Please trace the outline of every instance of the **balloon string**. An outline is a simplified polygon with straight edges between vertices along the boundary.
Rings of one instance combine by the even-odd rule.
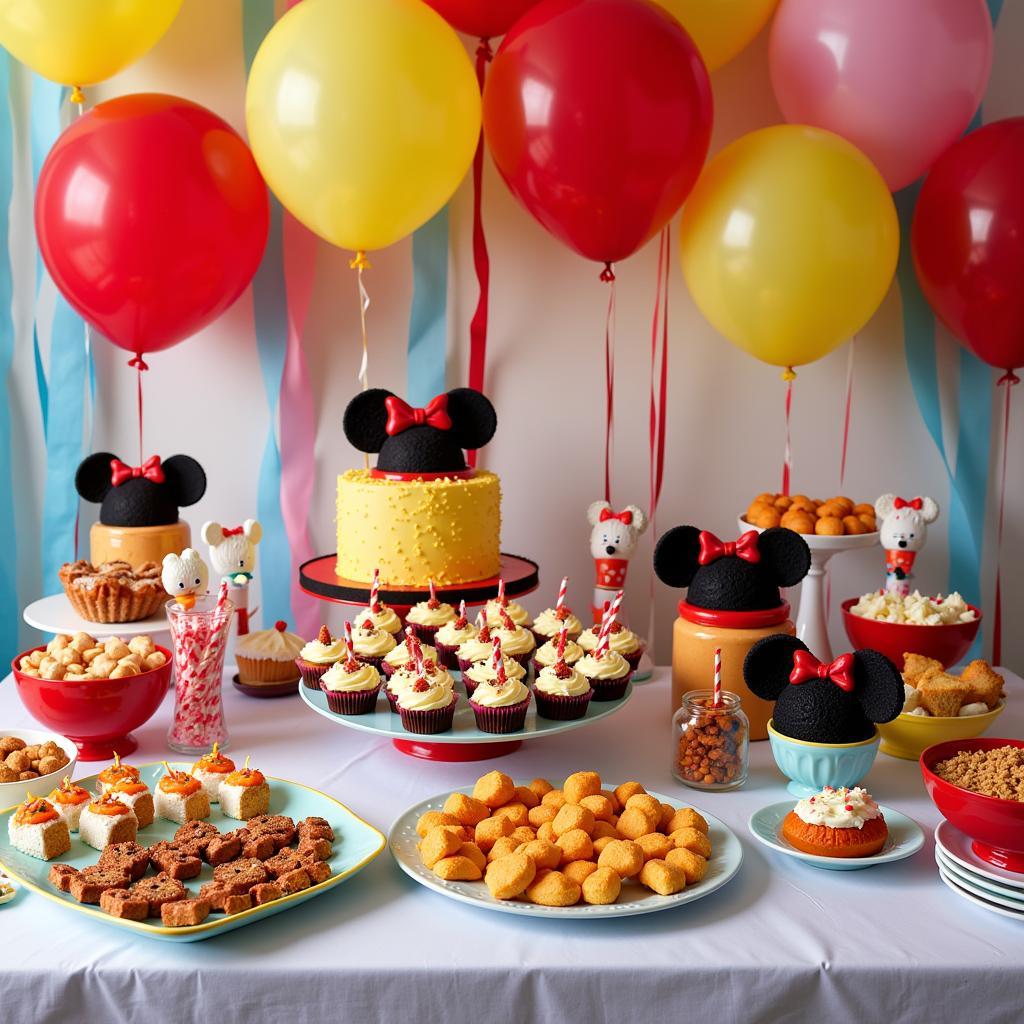
[[[848,355],[845,390],[845,405],[841,446],[841,453],[839,477],[839,494],[843,493],[847,460],[851,416],[856,337],[851,339]],[[831,574],[826,577],[826,620],[831,615]]]
[[[993,664],[1000,665],[1002,656],[1002,605],[1001,582],[1001,556],[1003,539],[1008,445],[1010,425],[1012,388],[1020,382],[1020,378],[1010,369],[996,382],[1000,386],[1005,386],[1001,467],[999,487],[999,505],[997,529],[997,543],[992,652]]]
[[[791,418],[793,383],[795,376],[791,368],[787,368],[788,377],[785,373],[782,378],[786,381],[785,410],[785,438],[784,461],[782,477],[782,491],[783,495],[789,495],[790,491],[792,460],[791,429]]]
[[[85,101],[85,96],[80,85],[73,85],[70,97],[70,101],[75,104],[81,107]]]
[[[470,326],[470,347],[468,381],[470,387],[482,392],[485,385],[485,377],[489,300],[490,264],[482,216],[482,195],[485,146],[483,132],[481,128],[473,163],[473,257],[478,286],[478,301]],[[476,53],[476,76],[481,96],[484,90],[487,63],[493,58],[493,52],[487,38],[480,40]],[[474,449],[467,452],[467,463],[470,468],[476,467],[478,452]]]
[[[613,442],[614,388],[615,299],[615,277],[610,264],[606,264],[605,269],[601,275],[601,281],[610,284],[605,331],[606,420],[605,429],[604,480],[605,500],[611,503],[611,469]]]
[[[128,362],[128,366],[137,369],[137,409],[139,456],[139,466],[144,462],[143,449],[143,396],[142,373],[150,369],[143,357],[143,353],[139,352]]]
[[[368,389],[368,344],[366,314],[370,305],[370,298],[363,280],[363,271],[372,267],[366,256],[365,251],[359,250],[354,258],[350,260],[350,268],[357,270],[357,278],[360,301],[360,319],[362,355],[357,377],[364,392]],[[364,457],[364,468],[369,469],[369,456],[367,453]]]
[[[667,397],[668,309],[671,244],[670,230],[667,224],[660,234],[655,304],[652,322],[650,379],[649,460],[650,489],[649,494],[649,516],[652,536],[657,537],[657,512],[663,484],[666,430]],[[653,650],[655,623],[655,578],[652,572],[649,576],[649,617],[647,634],[648,644]],[[658,351],[659,318],[661,335],[660,374],[657,367]]]

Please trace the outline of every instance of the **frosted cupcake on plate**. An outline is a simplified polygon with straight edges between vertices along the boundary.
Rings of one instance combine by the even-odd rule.
[[[610,701],[620,699],[625,693],[632,671],[627,660],[620,654],[603,645],[592,653],[586,654],[573,667],[584,676],[594,691],[593,697],[594,701]]]
[[[375,666],[360,661],[353,657],[333,665],[320,680],[320,686],[326,695],[328,706],[335,713],[347,715],[364,715],[374,711],[382,683],[381,676]]]
[[[398,645],[393,635],[385,630],[375,627],[370,617],[362,620],[356,619],[352,633],[355,657],[362,662],[371,665],[382,673],[384,658]]]
[[[524,726],[526,714],[531,700],[530,689],[521,681],[506,677],[503,665],[498,665],[494,680],[478,683],[470,699],[470,705],[474,712],[477,728],[484,732],[504,734],[520,731]]]
[[[457,617],[455,609],[449,604],[441,601],[437,598],[434,580],[428,580],[430,595],[428,600],[419,602],[411,608],[406,617],[406,624],[411,627],[423,643],[433,644],[438,630],[447,623],[454,621]]]
[[[287,630],[287,623],[279,619],[271,629],[260,630],[240,637],[236,645],[236,660],[240,682],[247,685],[279,684],[298,680],[301,674],[296,663],[305,644],[300,636]]]
[[[421,734],[436,734],[450,730],[453,724],[455,709],[458,698],[454,691],[437,682],[431,682],[423,677],[418,677],[398,695],[397,704],[403,727],[407,732]]]
[[[567,640],[561,660],[557,654],[558,640],[556,636],[539,647],[534,653],[533,662],[535,672],[539,674],[542,670],[555,664],[559,659],[569,665],[575,665],[583,656],[585,652],[579,644],[571,639]]]
[[[486,603],[484,610],[486,619],[489,625],[496,626],[500,624],[503,610],[517,625],[529,627],[531,620],[529,614],[523,606],[507,598],[505,591],[505,584],[503,579],[499,579],[498,590],[498,595]]]
[[[459,669],[464,673],[474,664],[481,661],[485,661],[491,657],[493,646],[490,628],[486,620],[485,611],[479,611],[477,618],[477,631],[476,636],[462,643],[457,649],[456,656]]]
[[[353,617],[353,621],[362,624],[366,618],[370,619],[375,628],[385,630],[399,641],[403,628],[401,620],[391,607],[380,601],[378,597],[380,580],[379,575],[379,569],[375,569],[370,594],[369,606],[359,610]]]
[[[436,649],[429,645],[422,644],[411,628],[407,627],[406,634],[403,642],[397,645],[384,656],[382,664],[383,673],[387,676],[410,664],[415,663],[417,649],[425,660],[439,661]]]
[[[611,650],[623,656],[629,663],[631,670],[635,670],[639,663],[645,647],[643,639],[616,620],[613,620],[609,627],[609,645]],[[591,653],[596,650],[600,639],[601,626],[595,625],[582,632],[577,641],[586,653]]]
[[[332,637],[327,625],[322,625],[316,639],[304,644],[295,660],[304,684],[308,689],[319,690],[319,680],[331,666],[343,658],[347,652],[342,639]]]
[[[545,667],[537,676],[534,682],[534,695],[538,716],[546,719],[566,721],[584,717],[594,693],[592,686],[582,672],[563,661],[557,661],[552,665]]]
[[[446,669],[433,659],[424,658],[421,663],[411,663],[393,673],[386,681],[385,690],[392,711],[398,713],[397,700],[402,691],[411,686],[420,678],[425,678],[431,685],[438,685],[454,690],[454,679]]]
[[[516,624],[506,612],[502,611],[499,616],[500,624],[491,628],[491,636],[499,638],[503,654],[520,662],[524,668],[528,668],[536,647],[536,641],[530,629]]]
[[[569,638],[575,640],[583,630],[582,622],[571,610],[566,603],[568,577],[564,577],[561,582],[555,606],[544,610],[536,618],[531,627],[538,646],[557,638],[563,627],[567,628]]]
[[[498,670],[491,661],[478,661],[470,666],[462,676],[467,695],[472,696],[477,687],[483,683],[492,683],[498,678]],[[501,657],[500,666],[506,678],[522,682],[526,680],[526,671],[520,663],[511,658]]]
[[[478,633],[478,628],[468,621],[465,601],[461,601],[458,616],[445,624],[436,632],[433,642],[441,662],[448,669],[458,669],[458,648],[463,644],[475,638]]]

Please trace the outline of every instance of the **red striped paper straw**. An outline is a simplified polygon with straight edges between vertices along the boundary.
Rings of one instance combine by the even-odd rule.
[[[406,626],[405,631],[405,644],[410,655],[413,657],[417,639],[414,631],[411,626]]]
[[[716,648],[714,656],[714,671],[713,694],[713,706],[717,707],[721,705],[721,648]]]
[[[429,592],[430,596],[429,600],[432,605],[436,605],[437,601],[436,591],[435,584],[432,578],[428,580]]]
[[[569,578],[567,577],[563,577],[559,588],[556,605],[556,612],[561,611],[566,599],[567,593],[567,589]]]
[[[377,613],[379,609],[378,592],[379,594],[379,580],[380,572],[379,568],[375,568],[370,593],[370,609],[373,613]]]
[[[503,608],[507,603],[505,591],[505,582],[503,578],[499,578],[498,584],[497,603]]]
[[[556,652],[558,661],[562,661],[567,643],[568,627],[563,626],[559,634]]]
[[[349,660],[354,661],[355,657],[352,629],[352,625],[350,621],[345,621],[344,625],[345,641]]]
[[[517,628],[516,624],[511,618],[505,608],[501,608],[499,612],[503,628],[508,631],[515,632]]]
[[[491,668],[496,671],[502,666],[502,653],[500,637],[495,636],[492,641],[492,645]]]
[[[414,647],[413,654],[416,676],[419,678],[425,676],[425,666],[422,646],[417,642]]]
[[[624,595],[624,590],[619,590],[616,594],[607,611],[605,617],[605,622],[602,628],[608,631],[616,620]]]
[[[466,604],[465,600],[461,600],[459,607],[459,616],[460,620],[467,620],[466,611]]]

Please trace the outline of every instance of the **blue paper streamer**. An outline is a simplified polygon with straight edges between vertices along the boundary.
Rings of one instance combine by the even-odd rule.
[[[17,581],[17,546],[14,542],[16,525],[15,519],[13,479],[11,403],[10,398],[10,376],[13,363],[15,334],[12,313],[13,284],[9,245],[9,214],[14,172],[13,126],[8,102],[0,102],[0,239],[4,240],[0,254],[0,381],[3,385],[3,399],[0,403],[0,481],[5,482],[0,488],[0,537],[6,538],[6,543],[0,544],[0,664],[6,665],[18,652],[19,603]],[[11,59],[6,51],[0,50],[0,96],[9,97]]]
[[[275,429],[287,344],[287,317],[283,254],[282,211],[279,203],[271,197],[270,230],[265,254],[252,283],[257,348],[269,412],[269,426],[258,478],[257,493],[257,516],[263,529],[258,574],[261,584],[262,622],[294,621],[291,605],[291,555],[281,507],[281,457]],[[259,46],[275,21],[273,0],[248,0],[243,6],[243,39],[247,73]]]
[[[412,250],[414,284],[408,343],[407,372],[407,398],[415,406],[424,406],[435,396],[446,390],[446,368],[449,212],[447,205],[414,234]]]

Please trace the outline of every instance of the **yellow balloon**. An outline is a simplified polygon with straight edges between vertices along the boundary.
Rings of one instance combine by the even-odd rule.
[[[91,85],[109,78],[141,57],[160,39],[178,14],[182,0],[24,0],[4,0],[0,5],[0,42],[17,59],[48,79],[65,85],[80,86]]]
[[[681,267],[691,293],[702,314],[725,337],[765,362],[787,368],[821,358],[861,329],[881,304],[895,272],[899,245],[899,228],[893,200],[879,171],[857,148],[835,134],[808,126],[778,125],[750,133],[727,146],[706,167],[684,207],[681,223]]]
[[[729,62],[751,43],[769,19],[779,0],[655,0],[678,20],[693,38],[709,71],[713,71]]]
[[[357,250],[381,249],[406,236],[433,216],[454,193],[472,160],[480,133],[481,103],[474,70],[462,43],[445,21],[421,0],[304,0],[281,18],[265,39],[253,61],[246,96],[246,117],[251,148],[268,184],[286,208],[313,231],[339,247]]]

